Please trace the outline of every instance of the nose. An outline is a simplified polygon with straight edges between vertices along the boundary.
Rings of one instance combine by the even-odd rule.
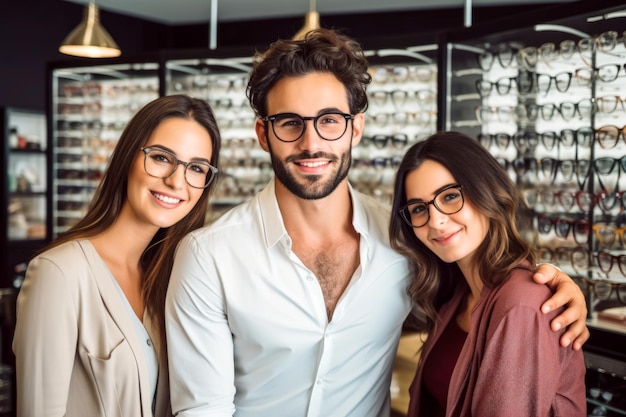
[[[428,204],[429,216],[428,225],[432,226],[436,226],[441,224],[445,222],[447,220],[448,216],[449,215],[443,214],[445,213],[440,212],[434,204],[434,202],[432,202]]]
[[[305,120],[305,128],[302,137],[298,140],[298,144],[301,149],[310,151],[316,149],[320,148],[320,145],[325,141],[317,132],[315,128],[313,120]]]
[[[164,182],[171,187],[175,189],[179,189],[183,188],[186,182],[185,173],[186,168],[184,164],[179,161],[175,169],[168,177],[164,178]]]

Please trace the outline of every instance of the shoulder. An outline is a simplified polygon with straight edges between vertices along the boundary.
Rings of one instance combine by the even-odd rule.
[[[516,308],[529,308],[540,313],[540,307],[551,295],[551,291],[548,286],[539,284],[532,280],[533,271],[521,267],[513,269],[508,278],[503,284],[492,290],[491,300],[495,310],[504,313]]]
[[[101,269],[94,262],[98,255],[88,241],[79,241],[75,240],[60,245],[47,250],[36,256],[29,263],[27,271],[27,275],[33,275],[39,277],[54,278],[75,281],[84,281],[84,277],[93,274],[95,270]]]
[[[90,243],[86,245],[80,241],[73,240],[47,250],[34,257],[30,262],[45,261],[58,265],[64,269],[70,266],[74,268],[80,265],[84,265],[87,257],[85,251],[86,250],[92,250]]]
[[[364,230],[375,232],[387,238],[388,234],[389,221],[390,217],[390,207],[377,200],[371,196],[353,190],[351,194],[353,199],[354,211],[354,222]]]

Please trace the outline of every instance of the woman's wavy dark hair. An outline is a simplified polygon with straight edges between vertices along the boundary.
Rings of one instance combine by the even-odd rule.
[[[536,260],[529,237],[525,233],[531,230],[529,211],[517,187],[503,168],[489,152],[475,140],[459,132],[439,132],[411,147],[406,153],[398,169],[395,183],[390,224],[390,245],[408,258],[415,275],[409,287],[410,295],[426,318],[425,331],[434,329],[438,310],[451,296],[456,286],[465,282],[456,263],[445,263],[415,237],[414,229],[402,220],[399,210],[407,201],[406,177],[426,160],[436,161],[448,169],[457,182],[462,185],[465,200],[490,220],[488,234],[473,256],[483,283],[490,288],[501,284],[510,271],[527,259],[533,266]]]
[[[371,77],[368,71],[368,63],[361,47],[357,41],[334,30],[326,29],[316,29],[306,34],[304,40],[290,40],[284,39],[274,42],[267,51],[263,53],[257,52],[254,57],[253,69],[247,87],[247,95],[251,106],[258,116],[262,117],[267,116],[267,95],[276,82],[285,77],[294,77],[316,72],[331,72],[345,86],[348,98],[351,115],[366,111],[368,104],[366,88],[371,81]]]
[[[205,101],[184,95],[172,95],[155,99],[139,110],[126,126],[109,160],[109,164],[92,199],[86,215],[73,227],[61,235],[44,250],[57,246],[69,241],[92,237],[102,232],[113,224],[118,217],[127,198],[128,175],[140,151],[159,124],[166,119],[179,118],[195,121],[205,128],[211,139],[212,151],[211,164],[219,168],[219,154],[221,143],[220,132],[212,110]],[[158,326],[160,333],[161,341],[165,342],[164,323],[164,312],[165,298],[177,244],[187,233],[204,225],[210,195],[216,184],[214,179],[208,188],[203,190],[201,197],[189,214],[169,228],[161,228],[155,235],[141,257],[140,263],[143,270],[142,285],[143,296],[148,313]],[[165,343],[160,343],[164,350]]]

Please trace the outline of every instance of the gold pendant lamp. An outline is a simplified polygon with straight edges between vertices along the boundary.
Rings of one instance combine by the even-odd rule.
[[[94,1],[91,0],[85,9],[83,19],[79,25],[67,36],[59,48],[60,53],[74,56],[92,58],[109,58],[121,55],[121,50],[104,27],[102,27],[99,21],[99,11]]]
[[[309,12],[306,13],[305,17],[305,21],[303,27],[293,36],[292,40],[302,40],[308,32],[320,28],[319,19],[319,14],[316,10],[316,0],[310,0],[310,7]]]

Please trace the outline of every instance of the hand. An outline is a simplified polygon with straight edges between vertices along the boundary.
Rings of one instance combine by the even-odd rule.
[[[553,290],[554,295],[541,306],[542,312],[546,313],[562,306],[568,307],[562,313],[551,321],[551,326],[552,330],[557,331],[563,327],[567,327],[566,332],[560,337],[560,342],[563,347],[568,347],[571,343],[574,350],[580,350],[582,346],[588,339],[590,335],[586,325],[587,312],[587,307],[584,295],[578,285],[567,275],[550,264],[540,264],[535,272],[533,278],[537,283],[546,284]]]

